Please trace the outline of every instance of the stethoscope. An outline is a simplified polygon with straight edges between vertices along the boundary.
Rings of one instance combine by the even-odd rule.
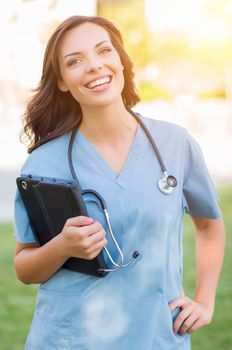
[[[111,255],[106,247],[103,248],[111,263],[116,267],[112,268],[102,269],[98,269],[98,273],[107,272],[113,272],[119,270],[117,269],[128,267],[139,255],[139,251],[134,251],[134,252],[130,260],[126,263],[124,263],[124,256],[122,251],[113,233],[107,208],[105,201],[99,193],[94,190],[90,189],[81,190],[82,196],[89,194],[93,195],[98,200],[97,203],[101,208],[103,212],[111,238],[118,252],[120,257],[120,263],[115,262]],[[162,177],[158,180],[157,184],[160,191],[164,194],[168,195],[172,193],[174,189],[177,185],[177,179],[173,176],[168,174],[159,151],[155,142],[146,126],[136,113],[130,110],[128,110],[142,128],[151,144],[154,150],[160,164],[162,171]],[[70,139],[68,149],[68,161],[70,170],[73,178],[77,185],[81,189],[76,173],[73,166],[72,157],[72,153],[74,141],[76,136],[77,130],[73,130]]]

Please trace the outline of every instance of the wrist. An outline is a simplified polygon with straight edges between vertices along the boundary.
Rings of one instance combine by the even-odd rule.
[[[66,261],[70,256],[68,252],[67,246],[65,240],[65,239],[62,234],[59,234],[53,238],[53,240],[54,248],[55,248],[58,255],[62,260]]]
[[[205,306],[212,311],[214,311],[215,303],[215,299],[214,297],[208,298],[210,297],[204,297],[199,295],[195,295],[193,299],[196,302],[201,304]]]

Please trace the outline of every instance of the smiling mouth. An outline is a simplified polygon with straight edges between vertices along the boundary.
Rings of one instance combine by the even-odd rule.
[[[112,76],[107,76],[99,79],[97,79],[86,84],[85,86],[90,89],[93,89],[97,87],[105,85],[111,82],[112,78]]]

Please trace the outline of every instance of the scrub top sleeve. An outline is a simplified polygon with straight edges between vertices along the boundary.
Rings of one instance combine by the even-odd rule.
[[[187,135],[186,155],[185,160],[185,170],[183,187],[184,201],[184,206],[185,212],[193,216],[206,217],[214,219],[220,218],[221,214],[218,204],[217,195],[212,181],[209,175],[204,159],[202,152],[197,142],[188,134]]]
[[[38,243],[35,237],[31,228],[27,214],[25,208],[18,190],[16,190],[16,192],[14,204],[14,236],[17,241],[21,243]]]
[[[17,241],[21,243],[38,243],[35,237],[31,228],[26,210],[21,198],[20,194],[18,190],[16,190],[15,198],[14,203],[14,236]],[[33,163],[29,157],[27,161],[25,163],[22,169],[21,174],[28,175],[33,173],[35,168]]]

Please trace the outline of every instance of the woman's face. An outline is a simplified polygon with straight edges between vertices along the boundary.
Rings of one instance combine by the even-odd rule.
[[[82,109],[92,107],[105,106],[122,100],[121,95],[124,85],[123,67],[119,55],[111,42],[109,35],[105,29],[98,25],[88,22],[66,32],[60,43],[59,50],[59,62],[61,75],[61,79],[58,83],[60,91],[69,91],[72,95],[80,104]]]

